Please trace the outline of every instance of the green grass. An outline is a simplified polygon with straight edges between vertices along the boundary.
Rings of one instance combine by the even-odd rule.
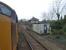
[[[57,42],[62,44],[66,44],[66,36],[64,35],[51,35],[48,37],[51,37],[51,39],[56,41]]]

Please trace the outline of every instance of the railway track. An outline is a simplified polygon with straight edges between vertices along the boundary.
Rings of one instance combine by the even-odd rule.
[[[61,47],[56,44],[55,43],[48,40],[44,38],[42,38],[38,35],[35,33],[31,31],[29,30],[31,29],[27,30],[27,29],[24,24],[22,27],[24,26],[23,31],[25,35],[25,37],[29,46],[29,48],[32,48],[29,50],[66,50],[65,48],[62,47],[64,46]]]
[[[48,50],[48,49],[44,47],[41,43],[30,34],[30,32],[26,31],[25,32],[25,36],[28,43],[31,49],[32,50]]]
[[[27,31],[27,32],[33,39],[37,41],[37,43],[38,43],[46,50],[65,50],[65,48],[63,48],[52,42],[46,39],[41,38],[40,36],[35,33],[31,31]],[[42,49],[41,48],[41,50],[42,50]]]
[[[30,44],[25,37],[26,44],[29,46],[26,48],[30,48],[27,50],[32,50],[32,48]]]
[[[31,48],[25,37],[24,33],[22,32],[23,33],[19,33],[19,38],[17,50],[31,50]]]

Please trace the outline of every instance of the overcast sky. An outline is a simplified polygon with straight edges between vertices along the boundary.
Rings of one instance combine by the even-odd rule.
[[[14,8],[18,16],[18,19],[29,19],[33,17],[33,16],[39,19],[42,19],[42,15],[45,11],[47,14],[48,10],[49,12],[50,6],[51,5],[53,0],[0,0],[1,1],[7,4],[13,8],[13,10]]]

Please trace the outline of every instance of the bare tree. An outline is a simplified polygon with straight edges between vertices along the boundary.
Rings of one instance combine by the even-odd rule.
[[[42,17],[44,21],[45,20],[49,20],[50,18],[49,17],[49,13],[44,12],[42,16],[44,17]]]
[[[59,21],[60,17],[60,16],[62,12],[66,5],[65,6],[66,2],[62,7],[62,4],[61,4],[63,0],[55,0],[53,3],[52,10],[55,15],[56,13],[56,15]],[[53,15],[53,14],[52,13],[52,15]]]
[[[47,13],[45,11],[42,15],[42,18],[43,20],[47,18]]]

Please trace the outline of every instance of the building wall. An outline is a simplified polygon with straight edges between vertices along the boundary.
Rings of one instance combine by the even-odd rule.
[[[50,33],[51,31],[51,29],[50,24],[47,24],[47,29],[48,29],[47,33]]]
[[[44,24],[33,24],[33,31],[34,31],[40,34],[44,33]]]
[[[34,31],[40,34],[44,34],[44,26],[45,24],[33,24],[32,27],[33,31]],[[46,24],[47,26],[47,33],[51,32],[50,31],[50,25],[48,24]]]

